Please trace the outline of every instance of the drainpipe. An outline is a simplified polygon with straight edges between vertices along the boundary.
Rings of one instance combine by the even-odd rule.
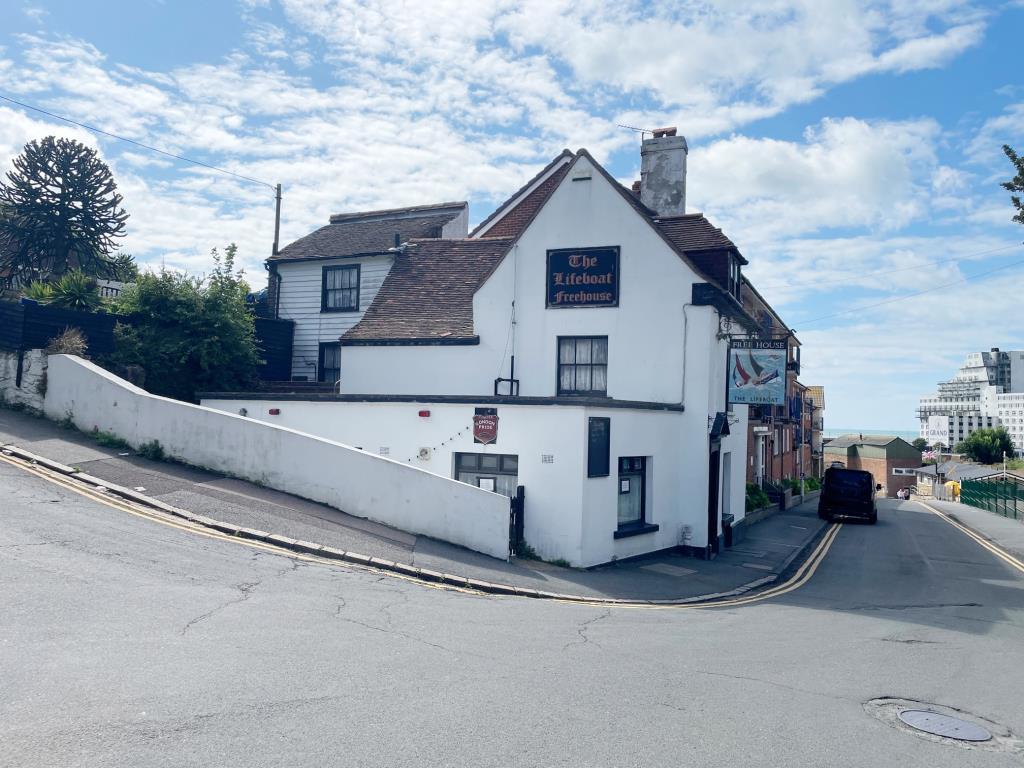
[[[688,317],[686,312],[687,308],[693,306],[692,303],[685,303],[683,306],[683,350],[682,371],[681,394],[681,399],[680,404],[685,407],[686,403],[686,383],[687,361],[688,347],[687,343]]]

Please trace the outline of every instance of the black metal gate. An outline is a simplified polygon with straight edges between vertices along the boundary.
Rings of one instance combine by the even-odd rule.
[[[522,553],[524,546],[524,528],[525,494],[524,486],[520,485],[516,489],[515,495],[510,498],[509,545],[511,557]]]

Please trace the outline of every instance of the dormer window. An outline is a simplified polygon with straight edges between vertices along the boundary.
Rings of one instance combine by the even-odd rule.
[[[728,291],[737,301],[741,301],[741,265],[735,254],[729,253],[729,272]]]

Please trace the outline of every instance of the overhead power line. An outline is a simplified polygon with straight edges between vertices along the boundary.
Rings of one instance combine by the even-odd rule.
[[[912,298],[956,285],[1020,265],[1024,264],[1024,259],[1005,265],[964,277],[955,281],[939,285],[926,289],[873,303],[861,305],[827,315],[803,321],[796,321],[796,325],[804,326],[837,317]]]
[[[19,106],[77,126],[98,134],[134,145],[141,148],[181,161],[193,164],[250,182],[266,186],[272,189],[277,189],[274,184],[237,173],[200,161],[160,149],[135,140],[114,134],[95,127],[14,99],[0,93],[0,99]]]
[[[965,261],[976,257],[1014,249],[1022,247],[1022,242],[987,250],[974,252],[958,256],[920,262],[907,266],[881,271],[870,271],[869,276],[873,277],[907,271],[929,266]],[[758,289],[779,288],[794,288],[846,283],[856,279],[856,275],[830,280],[817,280],[793,283],[785,281],[759,284],[754,284]]]

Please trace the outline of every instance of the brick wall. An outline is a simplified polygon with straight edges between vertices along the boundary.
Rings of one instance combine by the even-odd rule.
[[[843,455],[826,453],[825,458],[826,467],[833,461],[843,461],[847,468],[869,471],[873,474],[876,483],[882,484],[883,488],[882,494],[890,498],[895,498],[898,490],[906,488],[916,484],[916,475],[893,475],[892,468],[915,468],[920,466],[920,462],[913,459],[897,459],[850,457]]]

